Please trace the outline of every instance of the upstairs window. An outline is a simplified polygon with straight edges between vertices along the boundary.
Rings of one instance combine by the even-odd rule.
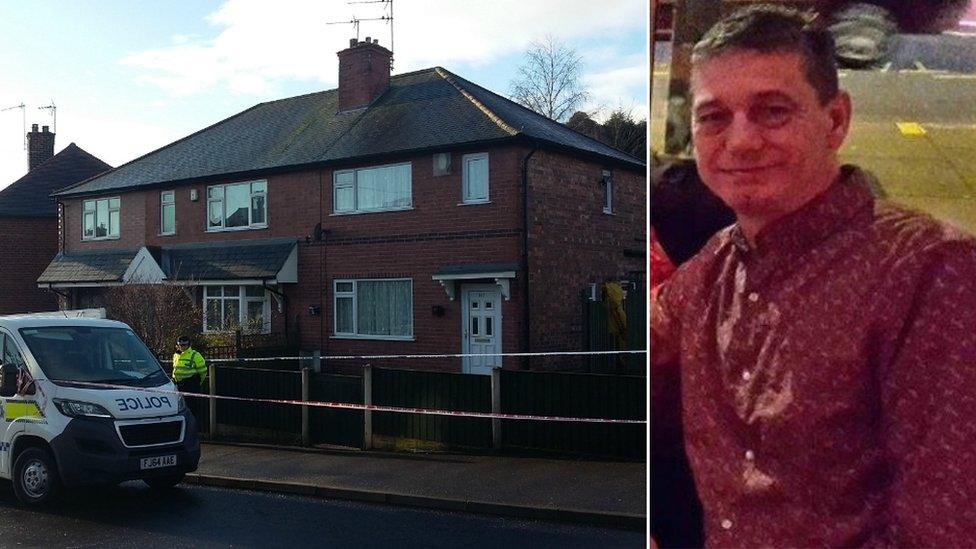
[[[487,202],[489,199],[489,180],[488,153],[471,154],[464,155],[462,161],[462,203],[472,203]]]
[[[163,235],[170,235],[175,234],[175,216],[176,212],[175,199],[175,191],[162,191],[160,198],[160,233]]]
[[[119,239],[120,211],[120,197],[101,199],[85,200],[83,204],[83,240],[110,239]]]
[[[212,186],[208,188],[208,212],[207,231],[213,231],[250,229],[267,227],[267,182],[262,180],[249,182]]]
[[[353,213],[409,209],[412,205],[412,175],[410,163],[400,164],[350,170],[341,170],[334,172],[333,213]]]
[[[602,175],[603,187],[603,213],[613,213],[613,181],[612,172],[608,170],[603,170]]]

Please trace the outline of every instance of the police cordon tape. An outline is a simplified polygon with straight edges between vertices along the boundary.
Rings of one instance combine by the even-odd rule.
[[[207,359],[208,362],[220,363],[231,362],[237,363],[244,362],[254,362],[278,360],[347,360],[356,359],[361,360],[401,358],[405,359],[426,358],[451,358],[474,357],[531,357],[554,356],[587,355],[640,354],[646,354],[647,350],[616,350],[614,351],[562,351],[540,352],[492,353],[427,354],[370,355],[318,355],[275,357],[222,358]]]
[[[646,420],[599,418],[589,418],[558,416],[541,416],[521,414],[442,410],[419,408],[318,401],[308,401],[285,399],[272,399],[241,397],[184,392],[154,388],[146,388],[123,385],[91,382],[71,381],[70,384],[105,388],[109,388],[168,394],[179,394],[185,396],[209,399],[218,399],[258,403],[299,405],[305,406],[383,412],[406,413],[425,415],[434,415],[460,417],[469,417],[493,419],[532,420],[539,421],[620,424],[645,424]]]

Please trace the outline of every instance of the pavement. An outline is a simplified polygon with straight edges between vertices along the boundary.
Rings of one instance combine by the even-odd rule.
[[[186,477],[186,483],[318,497],[514,517],[524,519],[548,520],[643,531],[646,525],[647,493],[647,463],[517,457],[505,455],[469,455],[343,450],[204,442],[198,470]]]

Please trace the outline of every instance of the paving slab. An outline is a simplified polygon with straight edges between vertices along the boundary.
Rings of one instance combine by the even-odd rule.
[[[616,526],[640,529],[646,520],[646,463],[516,457],[501,455],[461,455],[301,449],[255,445],[204,443],[198,472],[187,477],[189,482],[212,485],[424,507]]]

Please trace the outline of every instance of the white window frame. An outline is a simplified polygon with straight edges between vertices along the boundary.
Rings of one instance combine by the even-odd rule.
[[[611,170],[602,170],[603,192],[603,212],[607,214],[613,214],[613,174]]]
[[[118,195],[114,197],[110,197],[84,200],[82,204],[81,229],[82,240],[86,241],[95,240],[115,240],[120,238],[121,231],[119,227],[115,227],[116,234],[112,234],[112,226],[111,221],[113,212],[118,214],[119,222],[121,226],[121,199]],[[108,228],[106,236],[94,236],[98,226],[98,203],[107,201],[107,214],[108,218],[106,222]],[[92,215],[93,225],[93,236],[85,236],[85,230],[86,220],[89,215]],[[112,201],[117,201],[117,205],[112,208]],[[89,212],[88,205],[92,203],[92,208]]]
[[[176,215],[175,190],[170,190],[168,191],[161,191],[160,196],[160,235],[176,235]],[[173,211],[173,226],[171,231],[166,231],[164,228],[165,213],[167,206],[171,207]]]
[[[267,228],[269,219],[268,210],[268,183],[266,179],[255,180],[207,186],[207,206],[205,214],[205,228],[207,232],[222,232],[260,229]],[[226,215],[226,188],[241,185],[249,185],[249,198],[247,211],[248,219],[248,225],[237,227],[225,227]],[[254,223],[252,219],[252,205],[255,197],[264,197],[264,223]],[[210,216],[211,204],[220,203],[221,213],[220,226],[211,226]],[[264,191],[254,191],[255,184],[264,184]],[[213,197],[211,192],[216,189],[220,189],[220,197]]]
[[[331,215],[351,215],[365,213],[408,210],[413,208],[412,197],[412,162],[402,162],[390,164],[372,166],[360,168],[337,170],[333,172],[333,190],[332,203],[333,209]],[[409,185],[408,194],[408,205],[386,208],[359,208],[359,189],[358,182],[360,173],[365,171],[379,169],[398,167],[401,166],[407,166],[409,171],[408,176]],[[349,188],[352,187],[353,197],[353,205],[352,209],[337,210],[337,191],[341,188]],[[341,175],[350,173],[354,176],[351,184],[345,184],[339,185],[337,179]]]
[[[413,319],[414,307],[414,290],[412,278],[367,278],[365,279],[333,279],[333,286],[332,315],[333,333],[331,337],[345,339],[393,340],[398,341],[414,341],[414,323]],[[383,282],[397,282],[408,281],[410,285],[410,309],[408,315],[410,319],[410,335],[380,335],[360,334],[358,327],[358,282]],[[352,320],[353,332],[338,332],[337,328],[338,318],[337,312],[338,308],[337,303],[339,298],[352,298]],[[343,283],[350,283],[354,286],[351,292],[338,292],[338,285]]]
[[[462,155],[462,204],[475,204],[486,203],[490,201],[490,175],[489,156],[487,152]],[[485,192],[483,197],[469,197],[470,191],[469,187],[470,183],[470,171],[469,167],[470,163],[479,160],[485,160]]]
[[[246,288],[264,287],[260,285],[252,284],[237,285],[233,284],[216,284],[214,285],[204,285],[203,300],[203,332],[208,333],[225,333],[231,331],[223,328],[219,329],[211,329],[208,323],[207,313],[208,307],[208,300],[221,300],[221,318],[223,318],[224,302],[236,299],[238,303],[238,326],[242,326],[246,322],[247,303],[260,301],[264,304],[262,314],[264,321],[259,333],[271,333],[271,313],[269,292],[264,288],[263,297],[246,296]],[[238,296],[223,297],[223,290],[225,286],[238,287]],[[209,295],[212,288],[221,288],[221,296]]]

